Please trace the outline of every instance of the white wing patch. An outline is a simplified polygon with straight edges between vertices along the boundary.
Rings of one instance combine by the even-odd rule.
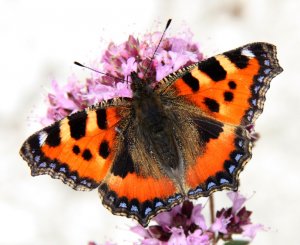
[[[242,50],[241,54],[245,56],[251,57],[255,57],[255,55],[251,52],[253,51],[248,50],[250,49],[245,48],[243,49]]]

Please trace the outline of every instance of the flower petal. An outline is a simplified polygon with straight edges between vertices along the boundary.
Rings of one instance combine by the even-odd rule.
[[[202,230],[206,230],[207,228],[207,227],[204,215],[201,214],[203,207],[201,204],[197,204],[199,205],[195,205],[192,212],[191,218],[191,222],[192,222],[199,226]]]
[[[172,233],[172,234],[168,242],[168,245],[186,245],[187,243],[186,237],[184,233],[184,230],[181,228],[172,227],[171,231]]]
[[[242,234],[243,236],[248,237],[252,239],[254,239],[257,233],[257,232],[262,231],[266,231],[267,229],[261,224],[249,224],[242,226],[243,231]]]
[[[241,209],[245,202],[246,202],[247,198],[246,198],[238,192],[228,192],[227,195],[233,203],[232,208],[232,213],[236,213]]]
[[[199,229],[197,230],[195,230],[195,232],[189,235],[188,234],[187,240],[187,244],[190,245],[209,245],[210,243],[210,239],[209,235],[205,234]]]

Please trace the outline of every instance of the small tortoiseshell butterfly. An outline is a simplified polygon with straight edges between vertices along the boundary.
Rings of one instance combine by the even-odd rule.
[[[54,178],[60,179],[75,190],[91,190],[97,187],[103,204],[114,214],[135,218],[142,226],[147,226],[151,218],[160,212],[168,210],[182,202],[186,198],[194,199],[209,195],[216,190],[231,189],[236,190],[238,186],[238,175],[251,157],[252,141],[246,126],[252,125],[263,110],[265,98],[271,79],[282,71],[277,59],[275,46],[267,43],[252,43],[210,58],[181,69],[166,77],[154,86],[149,79],[141,80],[135,72],[131,73],[133,97],[111,99],[70,115],[35,133],[26,140],[19,153],[27,161],[33,176],[47,174]]]

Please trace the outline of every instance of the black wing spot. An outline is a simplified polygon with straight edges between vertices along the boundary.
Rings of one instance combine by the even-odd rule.
[[[61,141],[60,134],[60,126],[59,122],[57,122],[52,125],[48,127],[44,130],[47,134],[48,135],[45,141],[46,144],[53,147],[60,145]]]
[[[210,139],[217,139],[222,132],[223,132],[223,127],[224,125],[220,122],[207,118],[200,118],[199,120],[195,119],[194,122],[196,125],[197,130],[201,141],[206,143],[210,141]]]
[[[112,169],[112,173],[117,176],[121,176],[119,177],[124,178],[126,177],[128,173],[133,173],[134,171],[134,164],[132,159],[128,152],[127,153],[126,150],[119,154],[117,158],[114,162]]]
[[[80,153],[80,149],[78,145],[74,145],[72,149],[73,153],[77,155]]]
[[[199,62],[198,69],[201,71],[207,74],[213,81],[217,82],[225,79],[227,74],[226,70],[221,66],[219,62],[215,57],[212,57],[200,63]]]
[[[198,78],[197,80],[194,76],[193,78],[192,74],[189,72],[185,74],[182,78],[185,83],[191,88],[193,92],[197,92],[199,89],[200,88]]]
[[[97,119],[97,123],[99,128],[103,130],[103,129],[107,129],[107,116],[106,109],[99,109],[96,111]]]
[[[204,101],[204,103],[208,108],[211,112],[219,112],[220,107],[219,103],[215,100],[210,98],[205,98]]]
[[[224,100],[228,102],[231,102],[233,100],[234,96],[232,92],[227,91],[225,92],[224,93]]]
[[[82,157],[85,159],[83,160],[89,161],[92,157],[92,155],[89,149],[85,149],[82,154]]]
[[[109,156],[110,152],[110,150],[108,142],[109,141],[103,140],[100,145],[99,151],[99,155],[105,159]]]
[[[228,84],[229,88],[232,89],[236,89],[237,86],[235,82],[233,81],[229,81]]]
[[[126,177],[128,173],[132,173],[135,171],[134,167],[134,163],[130,153],[129,150],[129,143],[128,136],[126,135],[124,135],[124,142],[122,147],[115,159],[113,163],[112,170],[111,170],[114,175],[119,176],[122,178],[124,178]]]
[[[87,114],[85,111],[81,111],[79,112],[78,112],[69,116],[68,117],[69,121],[68,123],[70,127],[70,129],[71,137],[77,140],[85,136],[86,124],[87,118]]]
[[[238,49],[230,51],[224,53],[224,54],[237,68],[242,69],[246,68],[248,66],[249,58],[246,56],[241,54],[241,49]]]
[[[27,141],[30,147],[30,149],[31,149],[35,150],[40,151],[40,146],[39,139],[36,134],[32,135],[28,140],[29,141]],[[22,148],[23,149],[25,145],[25,143]]]

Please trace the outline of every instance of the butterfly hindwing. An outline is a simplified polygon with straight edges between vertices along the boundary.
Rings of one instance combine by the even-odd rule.
[[[189,189],[188,194],[188,198],[197,198],[201,196],[209,196],[213,191],[225,189],[231,189],[236,190],[238,185],[238,176],[240,172],[251,157],[251,150],[252,144],[247,131],[241,127],[231,126],[225,123],[222,127],[220,127],[217,136],[215,133],[212,138],[207,138],[205,146],[203,148],[203,153],[199,156],[197,158],[194,164],[188,165],[185,174],[186,183]],[[212,132],[216,132],[216,129],[207,129],[207,135],[212,134]],[[205,126],[207,122],[201,122],[201,125]]]
[[[137,220],[142,226],[147,226],[151,218],[162,211],[170,210],[174,206],[183,201],[183,195],[179,193],[173,181],[166,177],[158,178],[155,176],[140,176],[134,171],[123,177],[111,174],[108,176],[107,180],[102,183],[99,188],[99,193],[103,203],[112,213],[133,218]]]
[[[178,188],[176,182],[164,174],[155,158],[149,154],[149,147],[151,143],[147,141],[148,137],[144,137],[137,132],[144,129],[130,120],[126,128],[121,128],[119,133],[122,140],[118,141],[118,150],[113,161],[111,169],[99,187],[99,193],[103,203],[112,213],[133,218],[139,221],[141,225],[146,226],[152,217],[158,213],[169,209],[182,201],[183,197]],[[132,116],[130,118],[134,120]]]

